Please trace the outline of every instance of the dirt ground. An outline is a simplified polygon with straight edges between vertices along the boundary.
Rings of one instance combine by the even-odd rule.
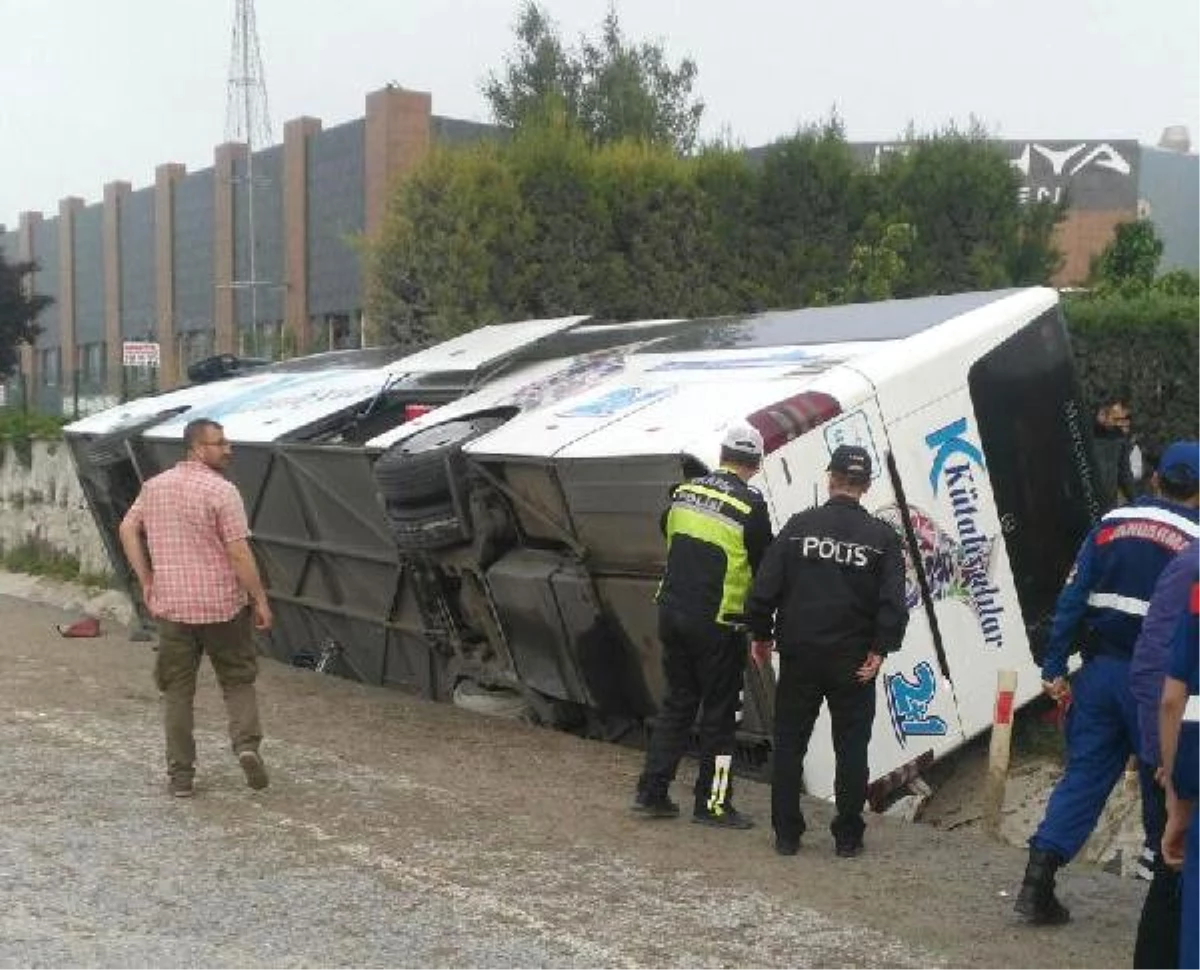
[[[1010,911],[1025,860],[1022,849],[988,840],[943,805],[935,813],[943,827],[872,817],[862,858],[838,860],[826,830],[831,810],[824,803],[806,803],[810,831],[797,858],[778,858],[770,848],[766,788],[743,782],[738,802],[762,824],[751,832],[721,832],[679,821],[640,822],[625,811],[640,752],[468,712],[264,661],[260,686],[272,786],[262,794],[249,793],[227,748],[219,693],[206,667],[196,715],[200,759],[197,797],[182,803],[165,794],[152,649],[109,620],[98,639],[62,639],[53,626],[79,615],[0,595],[0,802],[0,871],[7,871],[6,910],[0,913],[0,964],[12,966],[878,966],[1127,967],[1145,885],[1078,862],[1060,876],[1061,894],[1076,920],[1063,928],[1035,929],[1016,924]]]

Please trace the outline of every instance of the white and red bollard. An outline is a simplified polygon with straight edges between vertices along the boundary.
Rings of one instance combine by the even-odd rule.
[[[997,674],[997,689],[989,751],[989,763],[984,791],[983,820],[984,830],[995,837],[999,834],[1010,757],[1012,725],[1018,674],[1012,670],[999,670]]]

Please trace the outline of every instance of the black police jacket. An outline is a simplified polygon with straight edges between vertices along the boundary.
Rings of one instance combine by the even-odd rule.
[[[745,607],[754,640],[775,639],[779,651],[846,650],[860,655],[869,650],[882,655],[899,648],[908,622],[904,585],[904,568],[899,538],[891,526],[870,514],[853,497],[833,496],[825,504],[793,515],[767,550]]]

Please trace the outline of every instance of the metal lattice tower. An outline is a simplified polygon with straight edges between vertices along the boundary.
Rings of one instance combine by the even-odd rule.
[[[249,278],[233,282],[234,289],[248,289],[250,296],[250,321],[256,353],[260,352],[258,328],[257,295],[260,287],[275,285],[257,278],[256,242],[254,193],[255,189],[254,151],[274,144],[253,0],[234,0],[235,4],[230,64],[227,86],[226,141],[242,142],[248,147],[244,180],[246,188],[248,264]]]

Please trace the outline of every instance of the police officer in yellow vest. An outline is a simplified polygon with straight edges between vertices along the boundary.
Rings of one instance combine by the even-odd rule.
[[[667,688],[638,784],[632,811],[646,818],[677,817],[680,808],[667,794],[699,711],[700,758],[693,821],[742,830],[754,824],[732,805],[731,768],[738,705],[748,653],[743,610],[753,573],[772,538],[768,511],[762,496],[747,483],[758,472],[763,456],[763,440],[756,428],[738,422],[723,436],[719,470],[676,486],[662,522],[668,545],[666,569],[658,594],[659,630]]]

